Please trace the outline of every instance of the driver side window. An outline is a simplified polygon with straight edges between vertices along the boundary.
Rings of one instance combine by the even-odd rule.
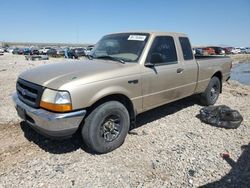
[[[176,49],[173,37],[169,36],[156,36],[150,50],[146,61],[156,65],[162,65],[173,64],[177,64],[177,56]]]

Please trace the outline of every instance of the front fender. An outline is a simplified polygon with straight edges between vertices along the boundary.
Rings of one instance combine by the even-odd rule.
[[[129,78],[120,78],[120,79],[97,82],[79,86],[75,88],[73,88],[69,91],[71,95],[72,101],[72,106],[74,110],[81,109],[89,107],[99,100],[110,95],[119,94],[123,95],[130,99],[132,102],[134,98],[137,104],[138,102],[137,98],[141,96],[141,91],[140,80],[138,84],[129,84],[128,82]],[[139,75],[138,78],[135,78],[139,80]]]

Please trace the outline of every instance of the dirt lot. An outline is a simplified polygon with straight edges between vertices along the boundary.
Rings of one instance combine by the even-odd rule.
[[[36,133],[17,117],[15,110],[11,101],[11,95],[15,89],[15,81],[19,73],[25,70],[41,64],[52,63],[59,61],[54,59],[47,61],[26,61],[23,56],[5,55],[0,57],[0,166],[0,187],[129,187],[196,187],[205,185],[209,186],[246,187],[250,184],[250,100],[250,87],[231,81],[225,84],[217,104],[224,104],[240,111],[244,118],[241,126],[235,130],[229,130],[213,127],[203,123],[196,117],[201,107],[197,96],[190,97],[161,107],[142,114],[138,118],[136,127],[131,130],[123,146],[109,154],[101,155],[93,155],[83,146],[80,138],[77,134],[72,139],[61,141],[50,140]],[[230,159],[223,160],[220,154],[226,152],[230,154]],[[68,61],[61,58],[60,61]]]

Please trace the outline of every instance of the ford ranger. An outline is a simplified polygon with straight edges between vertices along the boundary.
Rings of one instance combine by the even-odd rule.
[[[232,60],[227,57],[210,57],[202,56],[196,59],[193,54],[190,42],[186,34],[166,32],[131,32],[127,33],[116,33],[105,36],[98,42],[85,60],[81,61],[43,65],[23,72],[18,78],[16,85],[16,92],[13,96],[18,115],[30,126],[42,134],[52,137],[64,138],[72,135],[79,130],[85,143],[94,153],[107,153],[121,146],[129,130],[131,123],[135,122],[136,116],[141,113],[164,104],[195,94],[200,94],[202,103],[206,105],[213,105],[222,91],[222,82],[229,79]]]

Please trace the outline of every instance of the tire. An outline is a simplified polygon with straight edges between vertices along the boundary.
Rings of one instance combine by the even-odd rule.
[[[206,106],[212,105],[215,104],[219,96],[219,94],[221,90],[221,83],[218,77],[212,77],[204,93],[201,94],[201,103]]]
[[[89,149],[95,153],[103,154],[111,151],[121,146],[123,143],[129,130],[130,122],[129,114],[125,106],[119,102],[115,101],[110,101],[102,104],[93,110],[87,117],[81,131],[83,140],[86,145]]]

